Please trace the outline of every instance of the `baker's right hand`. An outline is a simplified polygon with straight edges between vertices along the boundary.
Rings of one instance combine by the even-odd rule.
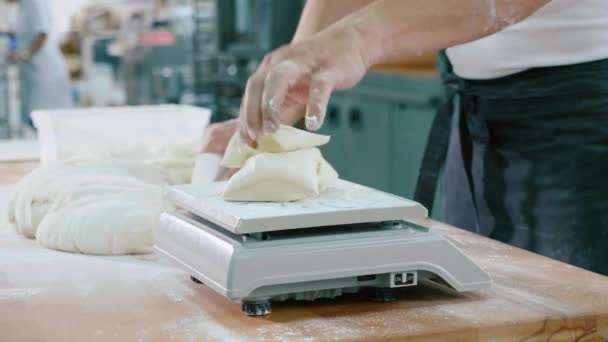
[[[324,121],[327,106],[333,89],[345,89],[353,86],[362,78],[369,67],[368,58],[357,32],[348,25],[334,25],[329,28],[307,39],[284,46],[267,55],[261,65],[248,80],[240,111],[240,134],[246,142],[252,142],[267,134],[275,133],[280,124],[293,124],[304,117],[307,129],[318,130]]]

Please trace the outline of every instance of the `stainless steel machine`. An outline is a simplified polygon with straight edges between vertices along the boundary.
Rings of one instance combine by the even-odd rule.
[[[194,25],[193,44],[193,90],[196,100],[195,104],[214,109],[214,121],[222,121],[238,115],[238,110],[248,76],[254,72],[266,53],[290,41],[296,28],[303,5],[303,0],[294,0],[288,1],[275,0],[192,0]]]
[[[335,297],[345,293],[357,292],[365,288],[373,288],[375,301],[396,301],[399,288],[416,285],[423,279],[435,280],[460,291],[473,291],[491,286],[491,279],[446,239],[426,228],[407,221],[427,217],[427,210],[418,203],[340,179],[337,185],[316,198],[286,203],[248,202],[225,202],[220,196],[225,183],[217,182],[206,186],[180,185],[166,189],[166,197],[176,208],[162,214],[160,226],[156,234],[156,251],[183,267],[195,281],[203,283],[232,301],[241,303],[243,312],[248,315],[256,316],[270,314],[272,301],[289,299],[304,300]]]

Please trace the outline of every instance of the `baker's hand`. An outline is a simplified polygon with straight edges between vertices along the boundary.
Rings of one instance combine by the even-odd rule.
[[[21,52],[12,52],[7,55],[7,59],[10,61],[17,63],[22,63],[28,61],[31,57],[29,53],[25,51]]]
[[[238,119],[234,119],[232,120],[226,121],[209,125],[205,133],[203,144],[202,153],[210,153],[223,155],[231,138],[238,129]],[[226,169],[218,176],[217,180],[229,180],[239,169]]]
[[[237,118],[232,120],[226,121],[209,125],[206,130],[204,138],[203,145],[202,153],[224,154],[229,141],[234,134],[237,130],[238,126],[238,122]]]
[[[245,141],[252,142],[267,134],[274,133],[280,124],[293,124],[305,116],[306,127],[311,130],[318,130],[324,121],[327,105],[333,89],[345,89],[354,86],[363,76],[369,67],[368,59],[357,32],[346,25],[335,25],[305,40],[282,47],[267,55],[258,69],[248,80],[240,111],[240,133]]]

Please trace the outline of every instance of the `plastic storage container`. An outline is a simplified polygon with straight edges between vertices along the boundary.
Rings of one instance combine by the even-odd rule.
[[[34,124],[38,131],[42,164],[48,164],[74,156],[102,154],[109,151],[116,151],[144,147],[148,150],[161,150],[169,146],[189,146],[199,150],[202,145],[203,133],[209,122],[211,113],[208,109],[181,105],[159,105],[157,106],[118,107],[82,109],[33,111],[32,116]]]

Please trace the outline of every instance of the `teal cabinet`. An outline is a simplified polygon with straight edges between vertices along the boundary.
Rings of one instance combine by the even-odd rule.
[[[436,78],[372,73],[368,75],[353,89],[334,93],[328,107],[325,123],[319,132],[331,136],[331,142],[321,148],[325,158],[335,167],[341,178],[409,198],[413,197],[422,158],[433,119],[438,105],[442,97],[443,88]],[[441,218],[441,197],[436,197],[433,218]]]
[[[349,169],[352,162],[347,150],[348,140],[348,128],[345,124],[347,117],[348,99],[347,97],[334,94],[328,106],[325,121],[318,133],[332,136],[329,143],[321,147],[324,158],[333,166],[340,175],[343,179],[345,171]]]
[[[434,114],[429,108],[410,104],[401,103],[393,107],[393,122],[392,131],[393,161],[394,165],[392,179],[393,177],[392,190],[397,194],[409,198],[413,198],[419,170],[426,144],[426,140],[429,133]]]
[[[387,142],[391,130],[390,119],[390,103],[370,97],[363,96],[353,98],[347,105],[345,115],[346,137],[346,145],[342,152],[349,159],[349,167],[344,170],[343,174],[345,179],[384,191],[390,191],[390,170],[391,166],[390,155],[390,146]]]
[[[393,149],[392,185],[391,190],[397,195],[412,199],[414,195],[420,168],[428,137],[435,114],[436,110],[436,106],[424,102],[420,103],[413,102],[409,104],[401,103],[393,107],[392,143]],[[442,208],[440,194],[440,186],[438,186],[435,199],[432,218],[441,218],[442,214]]]
[[[386,142],[390,132],[390,103],[376,99],[364,97],[360,98],[339,95],[333,97],[329,104],[325,122],[319,133],[331,136],[331,142],[321,148],[324,156],[332,165],[339,174],[340,178],[385,191],[390,191],[390,145]]]

